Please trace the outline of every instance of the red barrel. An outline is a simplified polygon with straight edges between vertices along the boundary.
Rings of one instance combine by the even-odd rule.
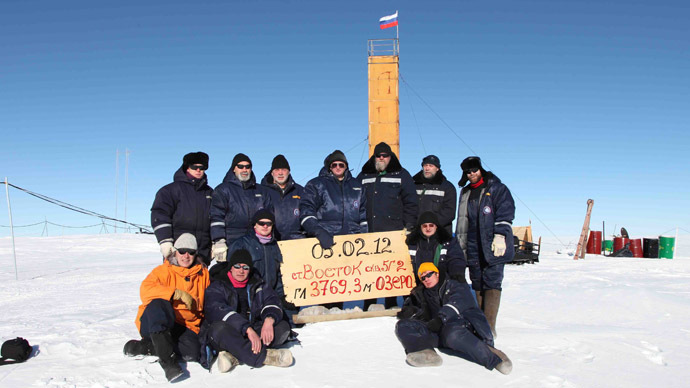
[[[633,257],[640,258],[644,257],[643,256],[642,244],[642,240],[640,239],[631,239],[630,242],[630,249],[633,253]]]
[[[597,254],[597,255],[601,254],[602,248],[602,231],[590,231],[589,239],[588,240],[586,249],[586,253],[591,254]]]
[[[630,242],[630,240],[626,238],[618,237],[614,237],[613,243],[613,247],[614,251],[615,252],[623,248],[626,244]]]

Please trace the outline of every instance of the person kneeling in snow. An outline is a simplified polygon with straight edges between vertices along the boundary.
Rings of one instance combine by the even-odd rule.
[[[422,283],[413,289],[398,316],[399,320],[396,324],[395,333],[407,353],[407,363],[417,367],[438,366],[442,365],[442,359],[433,349],[437,347],[447,348],[458,353],[460,357],[483,366],[490,370],[495,368],[503,374],[509,374],[512,369],[512,362],[504,353],[493,347],[493,339],[490,328],[485,316],[477,307],[467,285],[452,279],[445,279],[445,274],[439,272],[432,262],[424,262],[419,266],[418,275]]]
[[[205,266],[197,256],[197,240],[191,233],[184,233],[174,242],[174,254],[153,270],[142,283],[140,289],[142,304],[139,309],[135,323],[142,337],[142,340],[131,340],[124,346],[124,353],[129,356],[146,355],[155,355],[159,357],[159,362],[169,382],[173,382],[184,374],[177,360],[178,354],[184,361],[199,361],[201,348],[198,336],[202,322],[205,290],[210,283],[210,276]]]
[[[206,338],[210,345],[219,352],[217,363],[219,371],[223,373],[228,372],[241,362],[253,367],[268,365],[286,367],[292,364],[293,358],[289,349],[274,349],[286,342],[291,332],[289,323],[285,320],[279,297],[274,290],[257,275],[252,268],[252,256],[246,249],[239,249],[234,252],[229,261],[216,264],[211,269],[212,282],[206,291],[207,300],[204,310],[209,327]]]

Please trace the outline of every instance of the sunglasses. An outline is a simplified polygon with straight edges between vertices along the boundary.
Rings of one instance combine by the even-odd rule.
[[[381,153],[379,154],[375,154],[376,158],[386,158],[390,157],[390,154],[386,153]]]
[[[335,162],[330,165],[331,168],[345,168],[347,164],[339,162]]]
[[[194,170],[200,170],[205,171],[207,168],[203,165],[193,165],[189,166],[189,169]]]
[[[464,171],[465,174],[475,173],[480,170],[478,169],[480,168],[471,168]]]
[[[177,249],[177,253],[178,252],[182,255],[188,254],[193,256],[194,255],[195,255],[197,251],[193,249],[181,248],[182,249]]]
[[[269,221],[257,221],[257,224],[260,226],[273,226],[273,222]]]
[[[239,169],[251,169],[252,167],[252,165],[250,164],[238,164],[235,166]]]
[[[235,264],[234,263],[233,268],[237,269],[241,269],[247,271],[251,270],[249,269],[251,268],[247,265],[243,264]]]
[[[425,275],[421,276],[420,275],[420,280],[424,281],[425,280],[429,278],[436,273],[434,272],[430,272]]]

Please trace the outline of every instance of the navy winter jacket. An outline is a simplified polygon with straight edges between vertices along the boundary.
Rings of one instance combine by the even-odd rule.
[[[416,191],[419,201],[419,215],[429,210],[437,215],[440,223],[448,233],[452,234],[452,223],[456,216],[457,196],[455,186],[446,179],[440,169],[433,178],[429,179],[424,178],[423,171],[418,172],[413,178],[416,187]]]
[[[485,259],[489,265],[493,265],[510,262],[514,256],[512,224],[515,212],[515,206],[513,198],[508,188],[492,172],[487,172],[483,178],[486,183],[485,187],[481,189],[477,214],[468,212],[468,203],[471,189],[469,184],[461,190],[458,211],[456,230],[456,236],[466,256],[467,256],[467,233],[470,223],[478,223],[481,249]],[[494,257],[491,246],[495,234],[505,235],[506,250],[504,255],[500,257]],[[469,267],[479,266],[479,257],[467,257]]]
[[[211,203],[210,216],[211,238],[213,242],[225,238],[228,245],[233,241],[245,235],[249,230],[253,230],[252,218],[257,211],[264,208],[274,212],[268,188],[257,184],[253,171],[249,181],[243,183],[238,180],[231,167],[222,181],[214,190]]]
[[[324,167],[320,171],[319,176],[309,181],[305,187],[300,203],[300,214],[302,226],[309,236],[315,236],[320,227],[333,235],[365,233],[368,231],[366,216],[366,199],[362,186],[359,181],[353,178],[349,171],[345,171],[345,178],[341,182],[331,174],[328,168]]]
[[[174,174],[173,182],[162,187],[157,193],[151,209],[151,225],[159,243],[166,242],[173,243],[182,233],[190,233],[196,236],[200,256],[207,260],[210,256],[210,248],[211,244],[209,228],[209,212],[213,190],[208,186],[206,173],[199,179],[190,179],[181,167]]]
[[[234,241],[228,248],[228,257],[231,257],[234,252],[240,249],[245,249],[251,253],[253,264],[253,269],[281,298],[284,297],[284,292],[282,278],[280,271],[280,266],[283,260],[281,252],[273,235],[267,244],[261,244],[256,236],[255,232],[253,229],[241,238]]]
[[[270,170],[262,179],[261,184],[269,189],[272,203],[275,211],[276,227],[279,240],[287,240],[305,238],[300,222],[300,214],[299,207],[300,201],[304,188],[293,180],[292,175],[289,175],[285,189],[282,189],[275,183]]]
[[[369,232],[375,232],[399,230],[406,228],[410,230],[414,227],[418,214],[418,200],[414,183],[408,171],[402,168],[395,154],[391,154],[391,158],[385,174],[379,174],[375,168],[375,159],[374,155],[366,162],[357,178],[365,189],[367,201],[366,209]]]
[[[411,310],[411,319],[427,322],[437,317],[445,324],[457,320],[464,322],[465,326],[489,346],[493,346],[493,337],[490,326],[484,314],[477,306],[475,300],[468,286],[453,279],[445,279],[442,275],[435,287],[428,289],[421,283],[411,291],[410,297],[405,300],[402,311]]]
[[[467,263],[462,250],[456,239],[442,229],[437,229],[437,233],[428,238],[422,234],[418,227],[408,236],[407,241],[415,275],[416,277],[420,265],[425,262],[434,263],[436,267],[450,277],[462,283],[466,283],[465,274]],[[438,249],[439,253],[439,258],[437,263],[433,262]]]
[[[228,275],[230,264],[226,262],[215,265],[212,269],[212,283],[206,288],[204,308],[205,319],[208,324],[212,324],[216,322],[224,322],[246,337],[246,330],[253,324],[270,316],[278,322],[284,317],[280,299],[274,290],[256,275],[252,275],[245,288],[235,288],[230,281]],[[239,292],[247,293],[250,311],[249,319],[244,315],[238,313],[239,307]]]

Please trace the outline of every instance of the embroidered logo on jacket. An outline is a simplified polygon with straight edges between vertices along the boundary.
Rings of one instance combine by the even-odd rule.
[[[490,206],[485,206],[483,209],[483,213],[488,215],[489,214],[493,211],[492,210]]]

